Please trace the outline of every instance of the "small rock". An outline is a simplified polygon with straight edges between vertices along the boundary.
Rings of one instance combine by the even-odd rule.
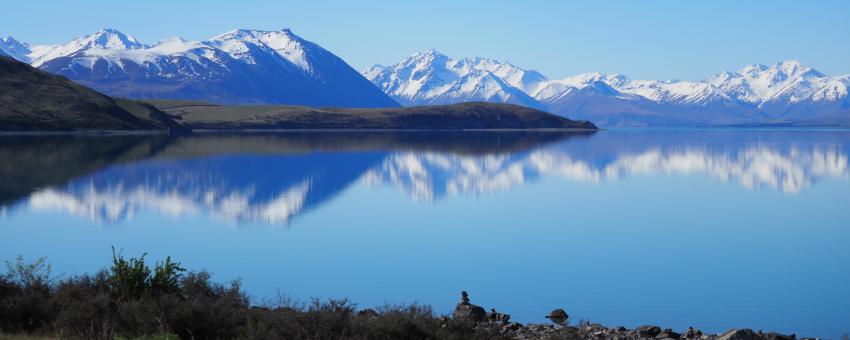
[[[643,325],[645,326],[640,326],[636,328],[635,329],[636,334],[637,332],[638,337],[645,338],[649,338],[656,337],[659,333],[660,335],[661,331],[660,327],[656,326],[648,325]]]
[[[504,324],[509,322],[510,318],[509,314],[500,313],[496,312],[495,308],[492,308],[490,313],[487,316],[488,321],[493,322],[500,322]]]
[[[357,315],[361,317],[366,317],[373,318],[378,317],[378,312],[373,309],[369,308],[367,308],[358,312]]]
[[[789,335],[785,335],[778,333],[773,332],[769,332],[763,336],[763,339],[772,340],[795,340],[797,335],[793,334]]]
[[[694,339],[701,338],[703,334],[700,330],[696,330],[692,327],[689,327],[687,331],[680,337],[687,339]]]
[[[508,332],[514,332],[519,330],[522,329],[522,324],[514,322],[515,323],[508,323],[502,326],[502,331],[503,333]]]
[[[757,339],[756,333],[749,329],[731,329],[726,332],[720,335],[716,340],[753,340]]]
[[[666,328],[660,333],[654,337],[657,339],[678,339],[680,334],[675,332],[671,329],[670,328]]]
[[[570,316],[565,312],[565,310],[559,308],[554,310],[550,312],[551,313],[545,317],[551,321],[555,323],[560,325],[564,325]]]

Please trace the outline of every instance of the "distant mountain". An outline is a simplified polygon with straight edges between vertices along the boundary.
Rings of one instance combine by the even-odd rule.
[[[50,74],[8,57],[0,56],[0,131],[35,131],[100,130],[164,130],[173,128],[183,129],[166,114],[147,104],[135,102],[131,100],[116,100],[71,81],[63,77]]]
[[[11,37],[4,38],[0,37],[0,55],[5,56],[11,57],[24,62],[29,62],[30,60],[28,54],[31,53],[29,46],[26,44],[18,41]]]
[[[205,41],[190,42],[179,38],[169,38],[152,45],[144,44],[133,37],[113,29],[104,29],[90,35],[79,37],[65,44],[37,46],[19,45],[16,55],[9,52],[16,41],[3,41],[3,50],[15,58],[52,73],[61,75],[109,95],[140,99],[186,99],[231,104],[251,103],[354,107],[394,107],[399,105],[378,89],[341,59],[318,45],[302,39],[287,29],[278,31],[234,30]]]
[[[552,81],[536,71],[525,70],[509,63],[480,58],[452,59],[432,49],[416,54],[395,65],[385,67],[377,65],[362,72],[372,82],[403,105],[443,104],[470,101],[507,102],[542,109],[574,119],[589,120],[600,126],[720,126],[773,124],[788,125],[850,125],[850,98],[848,94],[850,76],[833,77],[825,75],[796,61],[785,61],[772,66],[752,65],[735,72],[723,72],[703,81],[682,81],[632,80],[621,74],[587,73]]]
[[[537,72],[523,70],[510,64],[488,59],[474,58],[455,60],[432,49],[414,55],[395,65],[386,67],[377,65],[363,72],[364,76],[400,103],[407,106],[445,104],[480,101],[516,104],[534,108],[542,108],[538,102],[526,92],[531,89],[538,83],[546,79]]]

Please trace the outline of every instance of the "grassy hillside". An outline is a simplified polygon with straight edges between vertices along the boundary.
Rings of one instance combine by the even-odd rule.
[[[80,130],[146,130],[163,129],[166,123],[172,120],[165,115],[158,116],[162,121],[134,115],[111,98],[62,77],[53,75],[7,57],[0,56],[0,131],[57,131]]]
[[[166,112],[186,126],[195,129],[411,129],[434,130],[483,129],[595,129],[594,124],[584,121],[574,121],[541,111],[516,105],[487,103],[468,103],[449,105],[394,108],[362,109],[330,108],[314,108],[298,106],[263,105],[228,106],[186,101],[147,101],[159,109]]]

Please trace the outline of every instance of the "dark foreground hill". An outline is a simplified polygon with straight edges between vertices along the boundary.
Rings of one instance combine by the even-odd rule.
[[[597,129],[592,123],[584,121],[574,121],[542,111],[511,104],[481,103],[466,103],[446,105],[365,109],[329,108],[314,108],[299,106],[272,106],[268,105],[226,106],[203,103],[180,101],[151,101],[150,103],[174,117],[185,126],[194,129],[392,129],[449,130],[472,129]]]
[[[157,115],[157,110],[147,104],[126,100],[116,100],[60,76],[53,75],[7,57],[0,56],[0,131],[57,131],[80,130],[161,130],[180,127],[166,115]]]

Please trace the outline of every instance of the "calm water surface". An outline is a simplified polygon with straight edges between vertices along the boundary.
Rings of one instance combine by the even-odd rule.
[[[208,269],[219,282],[239,278],[257,302],[282,292],[297,299],[347,297],[365,307],[404,302],[430,303],[438,313],[450,313],[462,289],[470,292],[473,303],[496,308],[523,322],[542,322],[550,309],[563,306],[573,317],[611,325],[657,324],[682,330],[690,325],[712,333],[739,326],[836,338],[850,329],[850,131],[604,131],[592,134],[543,133],[306,133],[233,135],[86,137],[0,137],[0,259],[48,257],[56,272],[68,275],[97,271],[109,264],[111,245],[132,256],[147,252],[152,260],[171,255],[191,269]]]

